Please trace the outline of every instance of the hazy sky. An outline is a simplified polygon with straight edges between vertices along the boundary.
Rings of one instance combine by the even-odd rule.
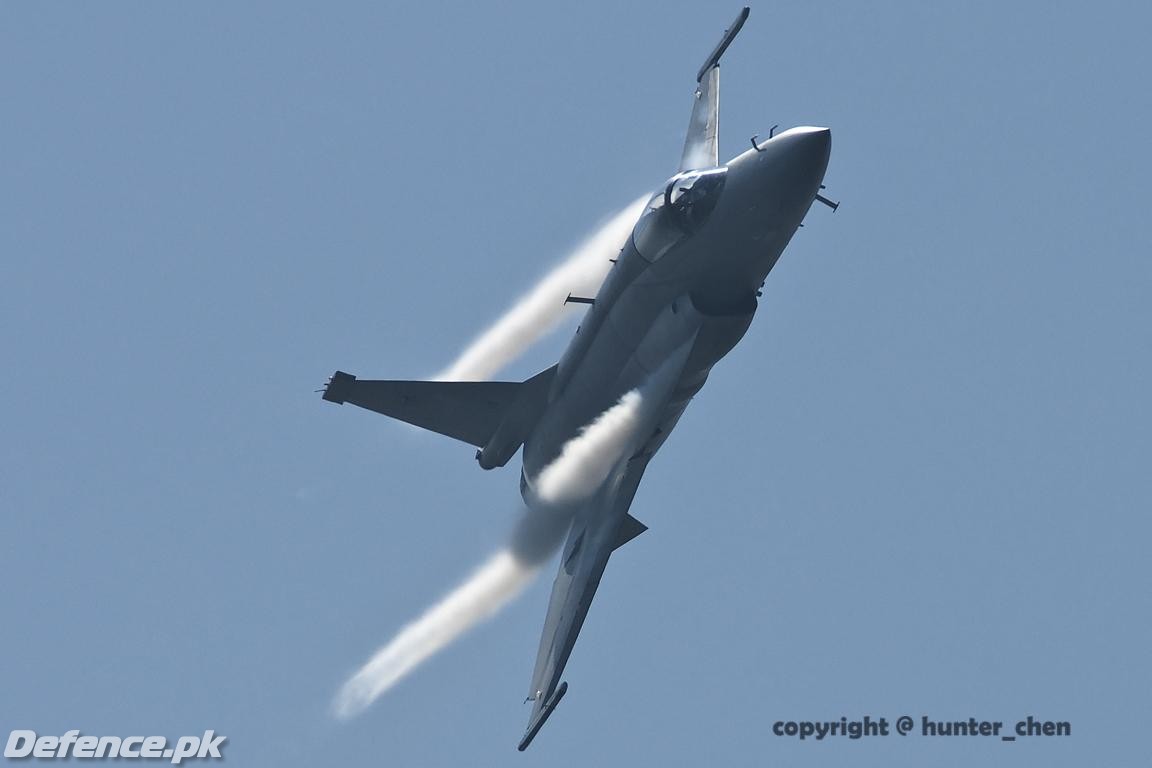
[[[817,206],[770,277],[751,332],[715,372],[649,470],[631,512],[651,529],[613,557],[566,675],[571,690],[527,754],[516,755],[552,568],[501,616],[426,664],[356,720],[336,723],[328,713],[338,686],[392,634],[481,563],[503,541],[518,508],[518,464],[483,473],[467,446],[321,400],[315,391],[337,367],[371,379],[431,376],[601,220],[672,174],[678,161],[697,68],[739,8],[738,3],[506,3],[496,6],[366,3],[4,3],[0,12],[0,534],[0,739],[17,727],[49,734],[227,734],[226,762],[242,766],[678,765],[1140,765],[1147,762],[1152,604],[1146,543],[1152,530],[1152,249],[1145,187],[1152,178],[1149,13],[1142,3],[774,3],[757,5],[722,66],[721,156],[734,156],[774,124],[832,127],[828,195],[844,202],[836,214]],[[1072,737],[1017,740],[905,737],[809,742],[772,735],[773,722],[867,716],[1016,721],[1029,715],[1072,722]],[[503,374],[522,379],[556,361],[570,326]]]

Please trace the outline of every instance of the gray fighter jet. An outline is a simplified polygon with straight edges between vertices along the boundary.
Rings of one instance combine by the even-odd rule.
[[[519,748],[525,750],[568,689],[561,677],[611,553],[647,529],[628,512],[646,466],[671,432],[690,400],[703,386],[712,367],[742,339],[757,308],[760,288],[815,200],[836,207],[819,193],[831,150],[828,128],[800,127],[772,134],[721,166],[717,143],[719,60],[749,16],[745,7],[699,70],[687,135],[678,171],[652,198],[595,298],[568,297],[589,305],[585,318],[558,364],[523,382],[368,381],[337,371],[325,389],[324,400],[351,403],[472,444],[483,469],[504,466],[523,445],[522,495],[529,507],[540,504],[533,482],[578,433],[632,390],[643,392],[643,428],[595,493],[564,519],[567,534],[550,601],[531,685],[532,714]],[[537,538],[526,534],[517,556],[537,564],[553,551],[532,551]],[[544,512],[538,520],[556,520]]]

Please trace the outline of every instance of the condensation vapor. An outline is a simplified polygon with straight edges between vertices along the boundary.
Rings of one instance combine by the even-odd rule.
[[[530,581],[536,570],[517,561],[510,549],[503,549],[495,554],[471,576],[418,619],[406,626],[343,686],[336,699],[335,710],[337,716],[345,718],[358,714],[420,663],[440,650],[479,622],[491,616],[517,595]]]
[[[418,618],[406,626],[343,685],[334,702],[334,713],[343,719],[358,714],[422,662],[504,607],[522,591],[562,542],[570,522],[570,516],[550,509],[541,511],[525,510],[507,545],[490,557],[478,570]],[[561,504],[593,494],[628,448],[636,434],[643,397],[633,390],[566,444],[559,457],[538,475],[547,490],[546,502]]]
[[[641,395],[636,389],[624,395],[616,405],[603,413],[576,438],[565,444],[559,457],[543,469],[535,480],[535,495],[542,504],[551,506],[571,504],[582,500],[599,487],[628,448],[636,433],[641,421]]]
[[[615,258],[625,243],[647,200],[646,196],[635,201],[613,216],[525,294],[502,316],[470,344],[451,365],[436,376],[439,381],[476,381],[486,379],[517,358],[534,343],[558,324],[564,315],[564,300],[570,293],[579,296],[594,296],[611,266],[609,259]]]

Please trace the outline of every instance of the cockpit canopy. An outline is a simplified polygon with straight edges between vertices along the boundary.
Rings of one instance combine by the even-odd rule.
[[[634,230],[633,237],[637,250],[650,263],[660,258],[675,244],[702,226],[718,201],[727,173],[726,166],[712,169],[686,172],[673,177],[662,191],[653,196]]]

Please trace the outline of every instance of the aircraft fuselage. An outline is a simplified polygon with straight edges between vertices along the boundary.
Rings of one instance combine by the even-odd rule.
[[[628,510],[647,463],[663,443],[713,367],[744,336],[757,307],[757,292],[800,224],[819,191],[831,149],[828,129],[801,128],[787,131],[736,157],[724,168],[675,176],[641,217],[560,362],[545,411],[524,444],[521,490],[526,503],[540,516],[563,512],[573,515],[551,595],[529,697],[535,700],[529,730],[519,747],[525,749],[566,691],[560,679],[611,553],[630,537]],[[641,394],[640,424],[635,437],[596,492],[573,509],[551,510],[532,482],[586,426],[634,389]],[[690,197],[701,182],[706,187],[696,199],[676,208],[677,196]]]
[[[659,206],[660,192],[641,218],[560,361],[547,409],[523,445],[523,493],[530,506],[540,503],[532,492],[533,480],[579,431],[630,391],[643,387],[678,354],[687,354],[673,382],[658,388],[666,399],[662,404],[645,404],[653,426],[636,451],[652,455],[667,436],[693,395],[702,387],[711,368],[742,338],[756,309],[758,290],[799,226],[820,188],[830,152],[830,131],[820,128],[799,128],[784,132],[729,161],[708,215],[681,228]],[[674,188],[681,176],[669,181]]]
[[[325,401],[352,404],[474,445],[479,466],[488,469],[504,466],[523,445],[521,493],[531,511],[522,518],[509,545],[511,554],[525,569],[540,566],[564,539],[529,692],[534,707],[518,749],[527,748],[568,689],[560,679],[612,552],[647,528],[628,513],[645,469],[713,368],[745,335],[757,308],[760,288],[816,199],[836,207],[819,195],[830,152],[830,133],[827,128],[800,127],[769,137],[721,166],[718,161],[719,60],[750,14],[745,6],[699,70],[687,134],[677,173],[650,200],[595,298],[578,297],[591,306],[559,363],[522,382],[363,380],[338,370],[323,390]]]

